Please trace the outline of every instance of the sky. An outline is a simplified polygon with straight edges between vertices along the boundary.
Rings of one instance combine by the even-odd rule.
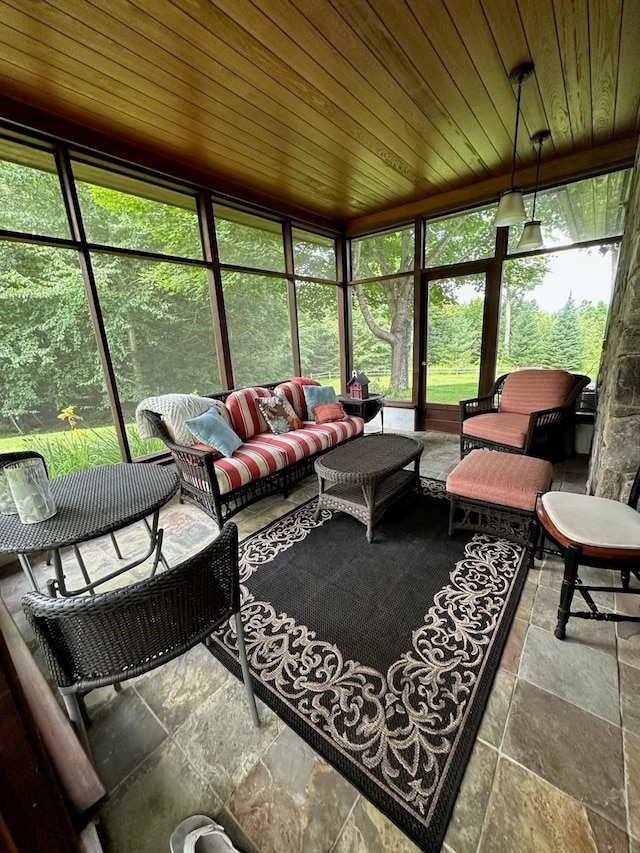
[[[610,302],[612,279],[612,262],[610,253],[603,255],[596,249],[582,249],[562,252],[549,256],[549,270],[542,285],[534,289],[529,298],[535,299],[541,311],[554,312],[563,307],[571,292],[576,306],[585,300],[595,304],[601,301]]]

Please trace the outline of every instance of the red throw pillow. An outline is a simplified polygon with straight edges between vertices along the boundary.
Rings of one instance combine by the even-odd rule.
[[[346,416],[342,405],[339,403],[328,403],[315,405],[312,410],[317,424],[321,424],[344,419]]]
[[[206,452],[211,452],[214,460],[217,459],[222,458],[222,454],[215,448],[205,443],[201,442],[198,442],[190,446],[195,449]]]
[[[293,382],[299,385],[316,385],[316,386],[321,384],[320,382],[314,379],[306,377],[302,377],[294,376],[289,381]]]

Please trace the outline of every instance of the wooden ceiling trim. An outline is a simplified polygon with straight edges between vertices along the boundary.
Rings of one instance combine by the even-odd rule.
[[[306,5],[305,13],[316,27],[321,27],[325,37],[329,38],[333,27],[340,36],[341,48],[346,58],[357,59],[360,66],[367,69],[367,78],[386,102],[392,104],[396,115],[396,132],[415,140],[415,150],[427,170],[433,161],[434,153],[451,167],[454,173],[449,180],[450,185],[455,185],[470,170],[479,176],[487,174],[487,167],[439,101],[435,99],[427,84],[416,75],[415,70],[396,41],[384,27],[376,11],[367,0],[353,0],[349,3]],[[416,91],[420,92],[420,104],[413,95]],[[417,26],[413,20],[410,29],[415,30]]]
[[[640,87],[638,83],[638,42],[640,31],[640,4],[635,0],[624,0],[622,12],[619,60],[619,68],[615,101],[614,136],[622,135],[631,131],[637,124],[640,113]]]
[[[387,64],[397,86],[401,86],[423,112],[430,113],[433,103],[439,112],[444,112],[447,126],[455,126],[457,136],[464,138],[468,149],[473,151],[484,172],[489,172],[498,159],[498,148],[501,143],[508,144],[508,135],[493,104],[482,85],[476,85],[472,97],[465,96],[453,79],[446,65],[440,59],[436,45],[432,44],[419,16],[413,12],[408,19],[397,14],[397,4],[377,2],[375,11],[384,29],[378,36],[376,45],[371,45],[381,62],[387,54]],[[464,74],[465,82],[470,75],[475,83],[475,69],[469,68],[469,75]],[[477,116],[478,106],[483,115],[481,122]],[[385,31],[393,36],[393,42],[385,35]]]
[[[414,185],[422,186],[430,182],[414,168],[415,153],[403,141],[394,136],[380,120],[365,108],[317,64],[314,71],[326,92],[300,75],[304,72],[304,57],[308,63],[309,57],[296,50],[280,30],[274,33],[275,28],[258,9],[254,9],[254,16],[247,30],[210,3],[200,6],[201,18],[197,21],[192,17],[188,20],[193,32],[200,27],[210,42],[212,33],[221,32],[233,42],[235,57],[243,53],[251,58],[256,69],[285,86],[302,101],[308,103],[337,126],[347,128],[356,139]],[[179,31],[183,31],[184,22],[180,16],[188,16],[188,12],[180,9],[177,0],[170,4],[163,0],[156,0],[152,8],[153,14],[166,20],[175,20]],[[263,44],[253,33],[259,33],[262,40],[274,37],[283,55],[295,54],[303,65],[293,73],[277,53]],[[246,7],[238,0],[238,9]]]
[[[311,140],[307,145],[313,149],[312,156],[298,145],[297,138],[285,140],[268,127],[269,119],[267,114],[247,103],[247,112],[252,114],[253,120],[238,112],[228,103],[214,97],[223,87],[205,87],[198,78],[190,82],[166,72],[167,56],[159,56],[155,65],[145,56],[138,57],[127,48],[122,48],[118,55],[122,62],[107,54],[114,41],[57,10],[51,10],[48,31],[47,55],[55,56],[55,48],[61,57],[65,48],[73,58],[85,63],[86,68],[80,79],[84,80],[96,74],[101,83],[110,85],[109,92],[119,91],[124,84],[131,92],[139,91],[145,101],[157,99],[159,114],[165,111],[166,96],[184,116],[183,124],[187,126],[196,121],[199,130],[207,130],[212,146],[219,145],[218,133],[221,125],[226,128],[227,138],[237,137],[234,147],[241,151],[247,139],[255,139],[256,144],[268,147],[276,159],[285,144],[289,160],[297,161],[298,167],[316,174],[315,180],[335,185],[335,158]],[[350,184],[362,203],[371,206],[373,198],[383,203],[380,181],[363,182],[359,176]],[[14,10],[7,9],[6,20],[8,26],[16,26],[21,20]],[[134,73],[129,66],[131,59],[135,59],[140,73]],[[15,37],[17,46],[28,36],[19,32]],[[7,47],[9,55],[13,46],[12,40]],[[148,92],[142,92],[145,84],[150,86]],[[236,136],[239,129],[247,136]],[[87,42],[93,43],[90,49]]]
[[[606,0],[606,2],[597,2],[589,4],[589,24],[592,40],[591,63],[593,129],[594,143],[608,141],[613,138],[614,126],[615,95],[617,87],[617,71],[620,47],[620,27],[622,15],[622,0]]]
[[[491,0],[481,0],[483,10],[504,69],[504,84],[500,91],[511,91],[511,103],[505,102],[502,114],[511,116],[512,127],[515,121],[517,87],[508,79],[511,71],[523,63],[533,61],[530,47],[527,40],[516,0],[503,0],[498,4]],[[550,127],[545,111],[537,73],[523,83],[521,107],[522,111],[518,142],[518,156],[521,164],[530,162],[531,154],[531,136],[538,130]],[[551,154],[557,154],[557,141],[552,136],[547,151]],[[482,44],[478,44],[478,49],[482,51]],[[464,4],[460,13],[464,15]]]
[[[505,177],[496,177],[449,192],[432,196],[369,215],[352,219],[345,223],[346,236],[358,236],[414,220],[416,217],[444,215],[450,212],[481,205],[497,203],[500,194],[505,188]],[[631,168],[638,146],[638,135],[624,140],[620,140],[592,149],[579,152],[541,164],[540,183],[541,188],[594,175],[605,170]],[[536,166],[532,166],[516,171],[516,183],[527,191],[532,191],[535,181]]]
[[[566,93],[571,134],[574,150],[593,144],[592,121],[590,53],[589,40],[588,0],[573,0],[573,3],[559,3],[554,5],[554,11],[563,77]]]
[[[302,92],[298,84],[288,83],[285,72],[269,76],[273,68],[262,68],[245,58],[237,47],[233,47],[210,33],[203,27],[193,24],[190,37],[194,45],[198,46],[204,58],[203,67],[214,66],[220,69],[210,77],[212,86],[217,86],[217,80],[228,76],[241,91],[246,100],[266,100],[277,105],[274,114],[279,127],[286,128],[289,135],[298,136],[304,141],[312,133],[332,140],[336,157],[344,159],[345,151],[356,157],[361,168],[366,168],[372,174],[380,174],[382,182],[412,188],[414,184],[404,165],[370,135],[362,134],[360,140],[350,134],[349,128],[352,123],[345,114],[337,117],[334,110],[327,110],[333,114],[328,119],[322,110],[318,111],[319,102],[326,103],[324,99],[315,97],[307,86]],[[154,37],[170,43],[175,37],[162,21],[153,19]],[[153,6],[153,13],[165,18],[163,6],[159,0]],[[264,58],[265,52],[254,51]],[[176,15],[179,10],[168,7]]]

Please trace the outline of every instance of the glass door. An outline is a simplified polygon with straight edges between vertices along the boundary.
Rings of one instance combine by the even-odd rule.
[[[423,302],[426,319],[426,339],[421,363],[424,389],[423,428],[456,432],[459,424],[459,401],[477,396],[484,367],[483,354],[483,328],[486,310],[487,269],[479,269],[475,263],[473,272],[448,272],[442,275],[442,269],[423,278]]]

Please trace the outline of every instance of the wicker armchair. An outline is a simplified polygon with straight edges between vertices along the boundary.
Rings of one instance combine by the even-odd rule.
[[[528,369],[502,375],[498,379],[489,395],[460,401],[461,424],[460,441],[461,459],[475,448],[485,448],[526,455],[556,461],[572,455],[576,405],[580,393],[590,380],[588,376],[557,370]]]
[[[90,753],[79,696],[95,688],[112,685],[143,674],[175,658],[208,638],[214,629],[234,614],[238,641],[238,652],[251,715],[255,726],[259,723],[246,657],[240,607],[238,555],[238,532],[235,524],[227,523],[217,538],[199,553],[166,572],[120,589],[90,596],[70,598],[52,598],[32,591],[22,598],[22,606],[38,640],[65,704],[69,716],[86,750]]]

